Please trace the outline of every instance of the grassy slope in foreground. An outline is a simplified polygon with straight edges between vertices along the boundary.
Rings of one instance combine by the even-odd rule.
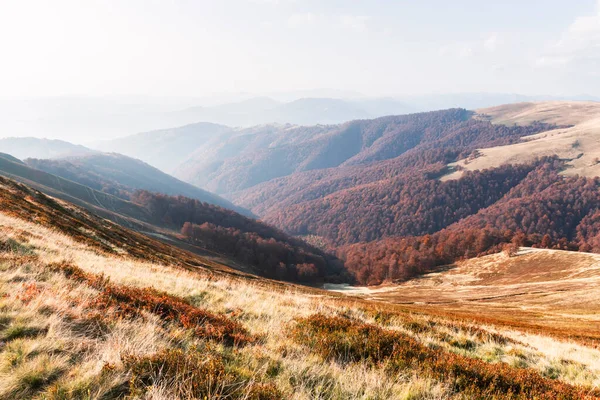
[[[600,348],[600,306],[597,301],[600,296],[600,255],[596,254],[544,249],[523,248],[516,256],[510,257],[505,252],[461,261],[451,267],[444,267],[436,271],[398,285],[362,290],[345,290],[349,294],[355,294],[371,300],[400,304],[430,313],[441,315],[452,315],[464,318],[475,318],[483,323],[499,323],[530,331],[543,332],[554,336],[573,339]]]
[[[45,215],[47,198],[30,196],[22,187],[4,184],[0,191],[4,202],[0,218],[0,336],[0,399],[25,398],[69,399],[134,397],[155,399],[194,398],[272,399],[437,398],[597,398],[600,394],[592,389],[600,383],[599,351],[533,334],[517,335],[509,330],[407,312],[398,307],[345,298],[317,290],[236,275],[204,268],[198,259],[192,269],[193,255],[184,263],[169,262],[169,249],[137,234],[115,226],[115,234],[81,210],[72,209],[72,215]],[[154,259],[148,260],[127,243],[135,239]],[[321,338],[332,350],[312,345],[311,340]],[[543,340],[549,345],[537,349],[532,345]],[[79,215],[85,223],[80,225],[73,218]],[[68,222],[85,229],[69,229]],[[32,208],[37,211],[32,223]]]

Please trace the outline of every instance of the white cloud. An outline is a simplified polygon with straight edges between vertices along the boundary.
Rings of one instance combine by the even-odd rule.
[[[297,27],[310,25],[314,25],[319,18],[318,16],[309,12],[304,13],[300,13],[292,14],[288,19],[288,25],[292,27]]]
[[[340,22],[346,27],[357,32],[364,32],[368,30],[368,26],[367,22],[372,18],[368,16],[362,16],[344,15],[339,17]]]
[[[491,52],[495,51],[498,46],[499,42],[499,37],[497,33],[492,33],[488,38],[484,40],[483,45],[484,49],[490,52]]]
[[[594,68],[597,68],[596,62],[600,61],[600,0],[597,5],[595,15],[577,17],[562,35],[560,39],[552,45],[548,47],[544,53],[536,60],[535,66],[540,67],[555,67],[566,66],[570,64],[575,64],[578,66],[584,66],[588,65]]]

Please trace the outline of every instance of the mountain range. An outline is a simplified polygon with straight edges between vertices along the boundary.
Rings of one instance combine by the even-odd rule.
[[[600,102],[542,102],[516,104],[473,111],[456,109],[352,121],[341,124],[311,126],[271,125],[228,131],[213,136],[181,157],[182,162],[171,171],[181,179],[215,192],[250,210],[267,222],[291,234],[309,238],[338,253],[360,282],[371,284],[412,275],[459,258],[495,251],[513,240],[551,247],[588,250],[597,248],[596,217],[598,205],[589,191],[598,186],[594,179],[561,177],[584,173],[591,177],[595,176],[597,117],[600,113]],[[423,235],[436,235],[430,241],[436,245],[455,240],[460,231],[470,238],[467,243],[456,243],[459,253],[439,251],[428,255],[420,241]],[[526,216],[514,220],[505,216],[509,206]],[[548,202],[550,209],[533,207],[534,198],[543,203]],[[420,247],[412,259],[413,250],[406,243]],[[564,200],[557,193],[572,193]],[[168,146],[164,146],[164,155],[172,154]],[[178,138],[178,129],[168,132]],[[143,133],[135,139],[145,142]],[[485,245],[472,245],[480,239]],[[473,234],[477,229],[485,235]],[[391,273],[388,265],[395,265]],[[543,217],[545,222],[534,222]],[[404,249],[400,255],[395,249]]]
[[[367,393],[383,393],[379,382],[403,380],[385,387],[383,398],[530,398],[599,399],[595,358],[599,341],[597,311],[600,251],[600,182],[596,169],[599,102],[547,102],[514,104],[479,110],[458,108],[313,126],[274,124],[240,128],[204,123],[140,134],[111,144],[147,160],[96,150],[55,158],[19,158],[0,152],[0,282],[0,361],[0,398],[84,398],[94,392],[98,397],[209,398],[214,395],[237,399],[328,398],[361,398]],[[199,185],[222,192],[231,202],[167,174],[147,163],[158,164]],[[25,140],[34,154],[50,142]]]
[[[537,246],[598,251],[597,203],[593,199],[598,154],[595,138],[600,102],[545,102],[521,103],[472,111],[462,108],[358,120],[338,124],[306,126],[290,124],[273,124],[242,128],[206,123],[149,132],[103,143],[102,150],[117,150],[163,169],[189,184],[185,184],[144,163],[124,156],[101,153],[58,160],[26,160],[29,166],[94,188],[153,210],[152,223],[161,220],[175,231],[184,229],[189,237],[205,237],[192,216],[175,218],[166,210],[184,208],[178,201],[134,195],[132,188],[172,195],[184,195],[215,203],[215,197],[209,198],[191,185],[222,195],[234,204],[221,201],[218,205],[244,213],[248,209],[263,221],[293,236],[299,236],[345,260],[345,270],[361,283],[377,284],[387,280],[404,279],[465,257],[494,252],[514,242]],[[234,231],[221,232],[210,227],[210,235],[237,235]],[[506,216],[508,207],[519,212],[519,218]],[[443,250],[448,242],[461,251]],[[533,207],[536,200],[547,207]],[[583,173],[591,178],[569,176]],[[570,193],[562,199],[560,193]]]
[[[286,123],[306,125],[343,123],[350,120],[428,111],[458,107],[473,109],[516,102],[550,100],[557,99],[550,96],[527,96],[515,94],[487,93],[404,95],[385,97],[371,97],[348,91],[314,90],[289,93],[273,93],[266,95],[241,94],[217,95],[195,98],[127,96],[85,97],[59,97],[0,99],[0,130],[2,136],[55,138],[89,146],[104,139],[112,139],[150,130],[167,129],[199,122],[207,122],[235,127],[246,127],[265,124]],[[599,100],[592,96],[580,95],[571,100]]]
[[[461,262],[455,271],[446,270],[397,286],[363,291],[348,298],[342,293],[267,279],[234,269],[210,256],[197,254],[143,232],[136,232],[101,218],[74,204],[41,193],[25,185],[0,176],[0,285],[2,292],[0,358],[5,361],[0,376],[0,397],[20,399],[145,398],[191,399],[226,398],[232,399],[359,398],[372,394],[392,399],[418,396],[422,398],[600,399],[595,383],[598,373],[595,363],[598,343],[597,301],[599,272],[597,255],[545,250],[525,249],[510,257],[502,254]],[[267,256],[279,252],[273,238],[264,241]],[[298,270],[306,277],[315,271],[305,265]],[[222,219],[219,209],[209,211]]]

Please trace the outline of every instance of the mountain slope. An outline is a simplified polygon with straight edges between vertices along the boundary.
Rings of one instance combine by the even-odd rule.
[[[65,200],[91,210],[105,217],[129,226],[137,225],[141,222],[151,223],[151,215],[144,209],[137,205],[106,193],[101,192],[75,182],[32,168],[21,162],[15,162],[13,157],[4,158],[0,156],[0,175],[16,180],[52,196]]]
[[[228,201],[218,196],[179,180],[141,161],[115,153],[109,154],[101,153],[91,155],[52,160],[38,159],[26,159],[25,162],[31,167],[83,184],[96,190],[106,192],[122,198],[128,200],[135,190],[141,189],[175,196],[180,195],[228,208],[247,215],[252,215],[248,211],[234,205]]]
[[[94,151],[83,146],[59,140],[42,139],[31,137],[25,138],[0,138],[0,151],[10,154],[19,159],[34,158],[47,158],[45,159],[85,155],[94,153]]]
[[[357,299],[347,300],[334,293],[275,282],[241,274],[197,256],[120,227],[66,203],[57,202],[22,185],[0,178],[0,289],[1,296],[0,325],[1,348],[0,397],[20,399],[142,398],[195,399],[217,397],[235,400],[261,399],[358,398],[366,396],[390,400],[414,395],[423,398],[559,398],[567,400],[600,398],[596,385],[600,372],[593,361],[599,352],[593,346],[598,332],[568,330],[568,325],[559,332],[537,335],[503,328],[502,324],[478,326],[472,318],[435,317],[423,312],[408,312],[402,307]],[[563,342],[570,336],[580,344]]]
[[[94,147],[102,151],[123,154],[144,161],[157,168],[169,173],[198,147],[210,140],[229,132],[231,128],[210,123],[196,123],[172,129],[157,130],[97,143]]]
[[[209,256],[235,268],[275,279],[316,283],[324,280],[339,281],[348,281],[352,279],[343,268],[343,264],[337,258],[267,225],[224,208],[181,196],[173,197],[139,190],[131,194],[130,202],[80,184],[0,157],[0,174],[24,183],[52,196],[73,203],[120,224],[152,235],[160,240],[187,250]]]
[[[0,157],[9,161],[21,164],[24,164],[24,162],[9,154],[4,153],[0,153]]]
[[[400,204],[414,202],[415,211],[421,202],[430,200],[417,193],[427,185],[440,187],[438,177],[446,173],[445,164],[473,153],[479,146],[494,144],[500,145],[519,141],[521,136],[549,129],[553,126],[538,124],[522,127],[497,126],[485,121],[473,119],[462,119],[469,113],[451,110],[437,113],[418,114],[402,120],[409,122],[397,128],[395,117],[385,120],[374,120],[370,122],[391,122],[390,134],[381,133],[373,144],[339,167],[292,174],[286,177],[270,181],[232,195],[234,202],[245,205],[266,220],[296,231],[296,226],[319,225],[325,229],[321,222],[337,220],[338,228],[325,236],[337,242],[341,236],[356,238],[366,232],[365,228],[359,221],[368,222],[392,233],[395,222],[403,223],[393,215]],[[338,220],[348,213],[356,216],[340,224]],[[317,234],[309,230],[301,229],[297,232]],[[386,132],[386,124],[375,132]],[[427,233],[415,231],[409,234]],[[382,161],[376,161],[381,158],[389,158]],[[435,188],[430,196],[435,196]],[[340,207],[346,211],[339,212]]]
[[[437,126],[447,126],[464,121],[469,118],[470,113],[465,110],[456,109],[436,112],[403,116],[385,117],[372,120],[359,120],[337,125],[326,126],[285,128],[265,133],[262,129],[233,137],[228,141],[231,147],[241,147],[241,143],[253,143],[240,154],[224,154],[215,158],[212,163],[205,162],[205,152],[195,153],[173,173],[180,178],[219,193],[233,193],[273,179],[299,172],[355,164],[359,164],[396,157],[418,144],[423,137],[432,136]]]
[[[464,170],[473,170],[493,167],[507,163],[520,163],[529,162],[537,157],[552,155],[556,155],[563,159],[568,160],[565,174],[573,175],[577,174],[591,177],[600,175],[600,143],[597,139],[600,131],[600,102],[543,102],[539,103],[522,103],[477,110],[482,118],[488,118],[495,124],[515,124],[524,125],[536,121],[569,126],[564,128],[551,130],[537,134],[524,137],[522,142],[504,146],[480,149],[478,157],[473,160],[461,160],[452,165],[457,166]],[[459,172],[448,178],[460,176]]]

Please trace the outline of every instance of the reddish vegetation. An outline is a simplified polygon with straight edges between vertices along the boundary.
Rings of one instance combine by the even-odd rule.
[[[192,241],[204,247],[229,256],[244,264],[253,266],[265,277],[295,282],[316,282],[325,279],[329,281],[342,281],[350,278],[344,275],[343,264],[335,258],[305,244],[298,244],[297,240],[280,241],[274,238],[265,238],[254,232],[245,232],[235,228],[226,228],[207,223],[196,225],[185,223],[182,229],[182,234]]]
[[[223,254],[255,268],[260,275],[281,280],[306,282],[333,281],[348,280],[349,278],[344,272],[342,263],[333,256],[305,243],[261,222],[246,217],[226,209],[181,196],[175,197],[142,191],[137,191],[132,200],[145,207],[159,223],[179,229],[186,238],[206,248]]]
[[[62,272],[70,279],[87,284],[101,291],[100,294],[90,306],[98,310],[112,309],[118,316],[129,317],[139,316],[145,311],[156,315],[166,322],[174,322],[187,329],[191,330],[199,337],[218,340],[230,344],[242,345],[254,341],[254,339],[241,324],[226,317],[193,306],[179,298],[151,288],[135,288],[110,284],[103,276],[87,273],[75,266],[65,263],[48,265],[49,270]]]
[[[443,182],[436,179],[442,169],[430,166],[423,171],[417,172],[413,170],[384,181],[357,187],[305,204],[310,210],[301,210],[301,205],[294,206],[282,213],[277,220],[270,219],[278,225],[295,234],[313,234],[327,238],[339,245],[380,239],[384,237],[396,236],[419,235],[436,232],[495,203],[524,179],[535,166],[506,166],[496,169],[479,172],[467,173],[463,179]]]
[[[385,199],[388,190],[395,190],[390,181],[405,174],[421,176],[421,169],[434,167],[438,170],[444,165],[452,161],[475,154],[477,148],[513,143],[524,136],[551,129],[551,125],[535,124],[525,127],[509,127],[469,118],[470,114],[464,110],[448,110],[397,117],[387,117],[369,121],[357,121],[361,135],[360,153],[335,168],[295,173],[286,177],[272,180],[234,195],[237,201],[265,218],[267,222],[281,222],[280,227],[286,230],[288,225],[298,225],[305,221],[308,225],[318,223],[327,208],[343,202],[338,197],[352,197],[354,189],[359,190],[353,203],[359,203],[359,198],[367,194],[359,191],[363,185],[374,185],[370,188],[378,193],[370,198]],[[363,202],[363,211],[367,213],[361,220],[377,216],[377,208],[371,209]],[[363,226],[350,224],[343,229],[360,230]],[[328,202],[318,201],[327,197]]]
[[[498,251],[507,246],[513,249],[522,246],[588,251],[600,251],[600,219],[598,215],[598,192],[600,188],[600,178],[564,177],[559,175],[561,164],[556,161],[548,160],[542,162],[503,197],[491,206],[444,229],[431,235],[388,238],[378,241],[347,246],[340,250],[340,254],[346,261],[346,268],[355,274],[359,283],[378,284],[385,280],[406,279],[418,274],[426,272],[437,266],[453,263],[458,260]],[[472,187],[472,191],[478,191],[478,187]],[[464,184],[474,181],[466,180]]]
[[[517,369],[502,363],[492,364],[440,350],[433,350],[421,344],[409,336],[399,332],[380,328],[376,326],[340,317],[330,317],[317,314],[310,317],[298,319],[297,324],[292,331],[293,338],[299,343],[311,349],[325,359],[332,359],[342,362],[352,362],[365,361],[378,365],[384,365],[392,374],[407,369],[415,370],[419,375],[450,383],[454,390],[468,397],[492,399],[600,399],[600,391],[589,391],[543,377],[536,371],[528,369]]]
[[[193,398],[197,399],[218,398],[253,400],[277,400],[283,397],[274,384],[254,382],[247,386],[240,384],[241,379],[237,374],[226,370],[222,357],[204,350],[200,351],[192,349],[186,351],[168,349],[149,356],[128,356],[124,357],[124,364],[131,372],[130,387],[130,396],[143,397],[147,388],[159,383],[168,384],[177,388],[176,394],[182,398]]]
[[[26,304],[28,303],[40,294],[41,290],[35,282],[30,282],[32,283],[28,283],[21,285],[23,286],[23,290],[20,295],[17,296],[17,299],[21,300],[22,302]]]

